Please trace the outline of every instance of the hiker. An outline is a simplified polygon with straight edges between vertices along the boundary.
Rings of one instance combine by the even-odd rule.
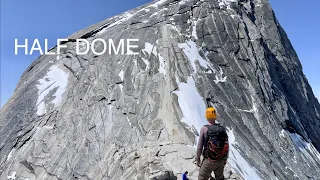
[[[189,171],[187,171],[183,174],[182,175],[182,180],[190,180],[187,178],[188,172]]]
[[[228,140],[228,136],[225,127],[219,124],[216,124],[215,120],[217,119],[217,115],[216,111],[213,107],[209,107],[206,111],[206,119],[208,120],[208,124],[203,126],[201,129],[197,148],[197,152],[196,163],[200,168],[199,173],[198,180],[207,180],[211,177],[211,173],[214,172],[216,180],[224,180],[224,167],[227,161],[229,148]],[[201,154],[203,155],[203,159],[202,164],[200,160]]]

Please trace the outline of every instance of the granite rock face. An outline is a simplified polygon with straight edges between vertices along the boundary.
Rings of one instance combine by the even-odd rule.
[[[13,95],[1,110],[0,121],[0,179],[180,179],[182,171],[189,171],[191,179],[197,179],[198,168],[194,164],[196,138],[202,125],[206,123],[204,112],[206,107],[205,99],[210,96],[211,104],[218,110],[220,123],[228,127],[231,150],[225,174],[228,179],[317,179],[320,175],[320,106],[303,72],[299,60],[284,31],[279,24],[267,0],[161,0],[155,1],[93,25],[69,36],[68,48],[60,55],[44,55],[35,60],[22,76]],[[98,38],[118,42],[122,39],[139,39],[138,48],[132,49],[140,55],[95,55],[91,52],[85,55],[76,54],[76,44],[72,39],[86,39],[90,42]],[[50,51],[55,52],[55,47]]]

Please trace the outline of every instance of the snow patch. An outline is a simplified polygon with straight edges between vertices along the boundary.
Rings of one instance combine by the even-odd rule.
[[[141,51],[143,51],[149,54],[150,56],[151,53],[156,55],[157,53],[156,48],[153,48],[155,47],[151,44],[147,42],[145,44],[145,48]]]
[[[239,0],[219,0],[219,7],[221,8],[225,8],[226,6],[227,9],[231,9],[230,4],[233,3],[238,3]]]
[[[122,69],[119,74],[119,76],[123,82],[124,79],[124,71]]]
[[[214,72],[210,69],[206,71],[205,70],[205,74],[212,74]]]
[[[156,16],[160,13],[156,12],[154,13],[149,17]]]
[[[281,137],[285,138],[285,131],[286,130],[282,129],[279,135]]]
[[[7,161],[9,161],[12,157],[13,153],[14,154],[16,150],[14,147],[10,152],[7,157]]]
[[[37,109],[37,115],[41,116],[42,115],[46,113],[46,106],[47,106],[49,102],[48,101],[54,105],[54,108],[58,107],[62,101],[62,96],[65,91],[68,84],[68,80],[69,74],[64,71],[57,66],[59,65],[53,65],[49,70],[45,76],[43,78],[39,79],[39,83],[37,86],[38,90]],[[49,93],[50,93],[55,90],[54,95],[50,94],[50,97],[54,97],[53,99],[48,97]]]
[[[48,129],[54,129],[54,125],[50,125],[52,126],[43,126],[43,128]]]
[[[130,126],[132,127],[132,124],[128,117],[127,116],[127,120]]]
[[[11,173],[13,174],[7,176],[8,180],[15,180],[16,178],[16,172],[15,171]]]
[[[301,153],[302,157],[303,157],[309,160],[309,162],[313,163],[315,167],[318,167],[317,164],[318,161],[320,161],[320,154],[317,150],[313,145],[313,144],[307,142],[298,134],[294,133],[290,133],[290,137],[292,141],[295,145],[295,146],[302,154]]]
[[[134,15],[130,13],[126,13],[121,19],[107,26],[109,27],[106,28],[110,28],[123,22],[128,20],[129,19],[134,16]]]
[[[178,102],[183,114],[183,117],[181,121],[189,125],[191,130],[193,126],[199,133],[202,126],[208,122],[205,119],[204,114],[206,107],[204,103],[202,98],[196,88],[195,82],[191,76],[187,78],[187,83],[178,83],[179,90],[174,92],[178,97]],[[259,180],[261,179],[254,168],[250,166],[250,165],[240,153],[237,148],[237,143],[234,134],[232,130],[228,129],[228,133],[230,146],[230,150],[229,157],[228,161],[235,170],[239,173],[247,180]]]
[[[166,1],[167,0],[160,0],[156,2],[149,6],[150,7],[157,7]]]
[[[225,76],[223,77],[224,72],[223,71],[221,67],[220,70],[217,72],[215,72],[215,76],[216,80],[213,81],[217,84],[220,82],[226,82],[227,78],[227,76]]]
[[[139,13],[143,11],[145,12],[149,12],[151,10],[144,8],[141,9],[135,13],[135,14]]]
[[[179,89],[178,91],[174,91],[174,92],[178,97],[178,102],[183,114],[182,122],[186,123],[190,127],[194,127],[199,133],[201,128],[204,124],[207,124],[207,120],[206,122],[204,114],[206,107],[202,98],[197,90],[195,83],[195,82],[192,77],[188,77],[187,82],[187,83],[181,82],[183,83],[178,83]]]
[[[108,26],[101,29],[100,30],[101,31],[97,32],[97,34],[98,36],[108,31],[106,30],[112,27],[122,23],[128,20],[136,14],[137,13],[133,14],[129,13],[126,13],[120,17],[119,18],[118,20],[108,25]],[[98,30],[100,29],[96,29]],[[81,50],[80,52],[82,52]]]
[[[180,1],[179,4],[182,5],[186,4],[186,1]]]
[[[250,165],[240,153],[237,148],[237,143],[232,129],[227,128],[227,130],[229,141],[230,150],[229,155],[228,161],[231,165],[237,172],[241,174],[242,177],[246,180],[259,180],[261,179],[254,168]]]
[[[192,32],[192,36],[196,39],[198,39],[196,30],[196,26],[198,21],[193,21]]]
[[[195,61],[198,60],[201,66],[205,67],[205,68],[209,67],[207,65],[207,61],[201,57],[199,53],[199,49],[197,47],[196,43],[191,40],[190,40],[185,43],[179,43],[178,46],[181,50],[182,48],[184,53],[190,61],[192,66],[195,72],[196,70],[196,66]]]
[[[159,70],[158,68],[159,73],[163,73],[165,76],[166,72],[166,69],[165,71],[166,64],[164,59],[157,50],[157,47],[147,42],[145,44],[145,48],[141,51],[143,51],[149,54],[149,55],[153,54],[154,56],[158,57],[159,63]],[[144,59],[145,63],[147,62]],[[149,63],[147,63],[148,65],[149,67]]]

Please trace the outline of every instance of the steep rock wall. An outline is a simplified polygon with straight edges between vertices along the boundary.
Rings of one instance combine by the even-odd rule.
[[[89,27],[71,35],[69,39],[84,38],[91,42],[97,38],[107,39],[111,38],[116,42],[122,39],[139,39],[139,48],[135,49],[140,54],[134,56],[105,54],[100,56],[89,53],[85,55],[76,55],[74,41],[67,42],[68,48],[61,56],[41,56],[35,60],[22,76],[13,96],[1,110],[1,152],[1,180],[10,177],[37,179],[144,179],[156,178],[174,179],[185,170],[189,170],[191,177],[196,178],[198,169],[193,163],[197,135],[201,126],[207,122],[204,118],[205,98],[210,96],[212,105],[217,108],[220,118],[220,122],[228,127],[231,146],[229,162],[232,170],[246,179],[316,179],[319,175],[320,164],[319,145],[320,106],[303,74],[300,62],[285,33],[277,21],[267,0],[242,0],[238,1],[218,0],[161,0],[155,1]]]

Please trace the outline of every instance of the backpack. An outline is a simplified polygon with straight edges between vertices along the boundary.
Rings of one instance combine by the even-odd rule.
[[[210,125],[205,125],[208,129],[206,136],[206,141],[204,155],[209,161],[214,162],[215,162],[222,159],[223,158],[228,154],[229,149],[228,136],[225,127],[218,124],[215,124],[215,125],[208,126]]]

